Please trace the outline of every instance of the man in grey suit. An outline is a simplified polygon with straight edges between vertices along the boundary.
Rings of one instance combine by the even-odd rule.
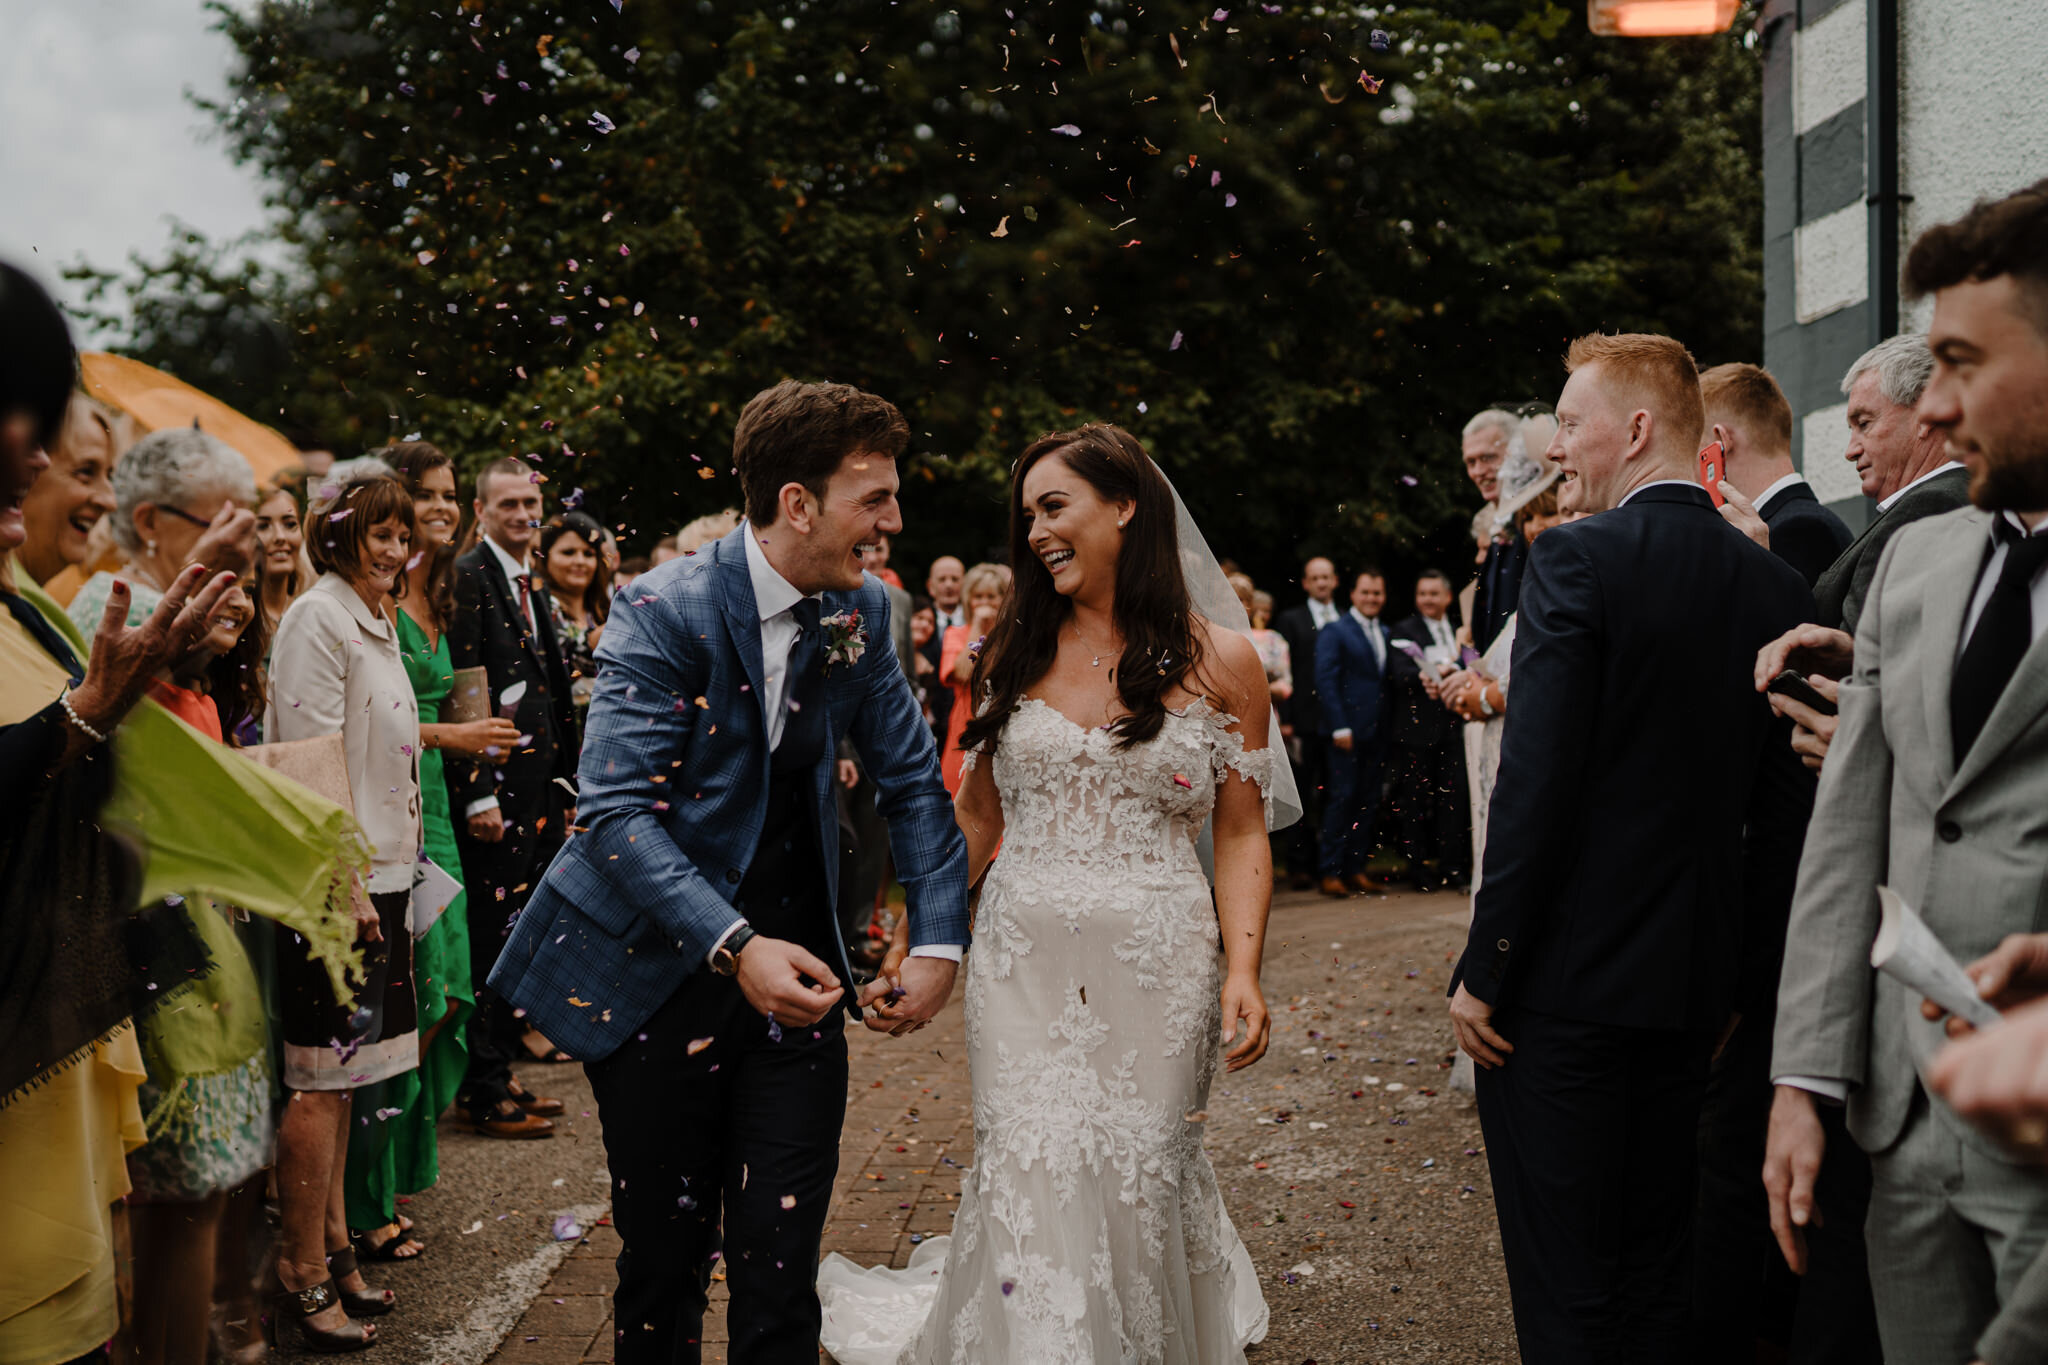
[[[1873,1188],[1866,1234],[1884,1352],[1893,1361],[2016,1364],[2043,1359],[2048,1333],[2048,1172],[2020,1163],[1965,1122],[1922,1082],[1944,1033],[1912,992],[1867,965],[1878,918],[1874,886],[1894,886],[1958,959],[1988,954],[2010,933],[2036,929],[2048,880],[2048,536],[2048,180],[1922,234],[1905,265],[1908,289],[1936,295],[1929,342],[1937,366],[1917,412],[1969,467],[1972,506],[1901,529],[1871,576],[1858,623],[1854,671],[1839,689],[1840,724],[1823,777],[1802,861],[1780,988],[1772,1073],[1777,1084],[1764,1171],[1774,1230],[1793,1269],[1803,1269],[1805,1226],[1815,1221],[1813,1187],[1826,1155],[1818,1102],[1846,1102],[1849,1133],[1872,1158]]]

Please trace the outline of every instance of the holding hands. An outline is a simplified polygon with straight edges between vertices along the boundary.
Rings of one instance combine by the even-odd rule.
[[[898,1038],[921,1029],[941,1010],[949,998],[959,965],[946,958],[909,957],[907,918],[902,921],[874,980],[862,989],[857,1002],[867,1011],[866,1027]]]

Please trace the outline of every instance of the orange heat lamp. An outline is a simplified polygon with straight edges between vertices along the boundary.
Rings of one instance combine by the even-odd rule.
[[[1595,36],[1644,38],[1718,33],[1729,29],[1739,8],[1741,0],[1588,0],[1588,24]]]

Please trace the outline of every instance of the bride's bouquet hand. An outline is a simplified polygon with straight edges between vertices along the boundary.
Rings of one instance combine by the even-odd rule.
[[[1229,1045],[1238,1033],[1240,1019],[1245,1026],[1242,1040],[1225,1055],[1226,1071],[1240,1070],[1258,1061],[1266,1052],[1270,1038],[1271,1020],[1256,977],[1233,974],[1226,979],[1221,996],[1223,1023],[1222,1043]]]

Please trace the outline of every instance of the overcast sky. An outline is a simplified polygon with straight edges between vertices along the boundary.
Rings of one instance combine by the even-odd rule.
[[[0,47],[0,187],[0,257],[29,270],[55,291],[72,294],[57,272],[80,258],[102,268],[122,266],[131,251],[161,255],[174,217],[220,240],[259,226],[265,221],[255,180],[230,162],[203,112],[191,106],[186,91],[217,97],[224,91],[232,52],[197,0],[33,0],[7,8],[7,39]]]

